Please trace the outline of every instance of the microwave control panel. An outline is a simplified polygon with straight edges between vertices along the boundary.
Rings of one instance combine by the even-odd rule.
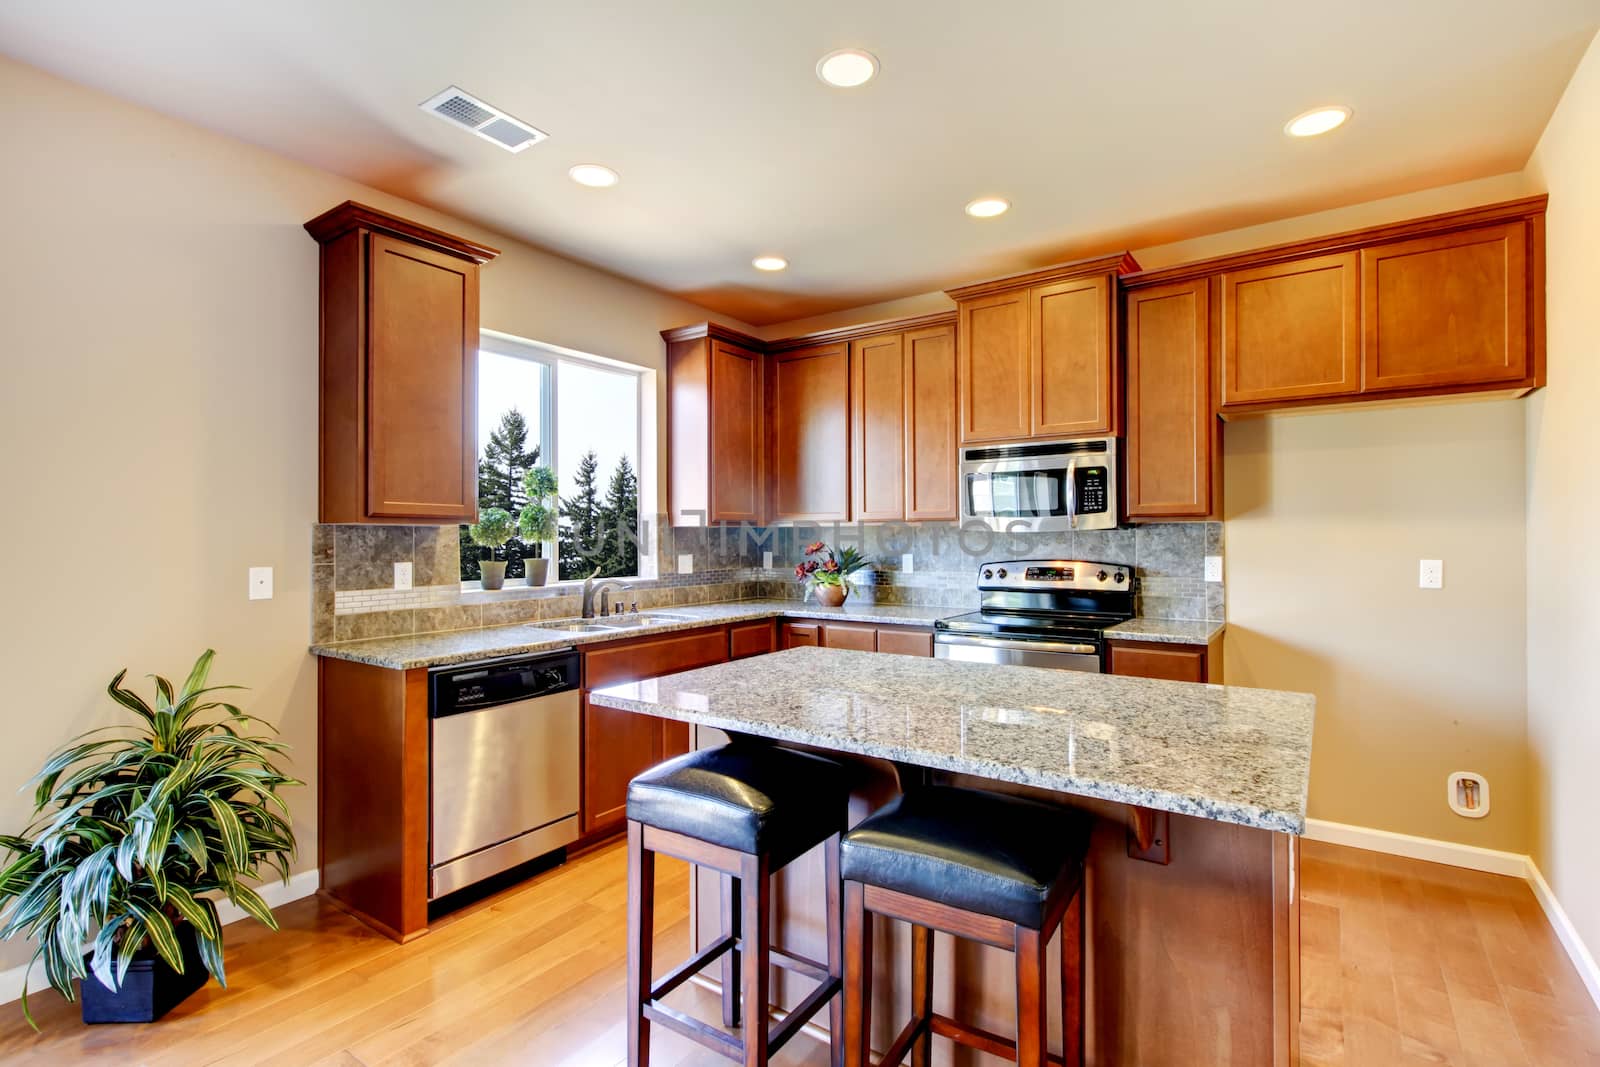
[[[1073,472],[1075,481],[1076,512],[1080,514],[1102,514],[1108,510],[1109,492],[1108,482],[1109,470],[1106,466],[1077,467]]]

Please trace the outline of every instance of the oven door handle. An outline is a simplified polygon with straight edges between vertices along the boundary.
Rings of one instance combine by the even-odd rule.
[[[936,633],[935,642],[940,644],[1053,653],[1083,655],[1097,655],[1100,651],[1099,647],[1091,644],[1046,642],[1017,639],[1000,639],[941,633]]]

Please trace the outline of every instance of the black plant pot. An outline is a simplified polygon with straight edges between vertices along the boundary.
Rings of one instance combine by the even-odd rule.
[[[91,971],[81,984],[80,997],[83,1022],[91,1024],[155,1021],[207,983],[209,977],[199,953],[196,932],[189,923],[181,923],[175,927],[185,971],[178,973],[148,945],[132,961],[119,990],[109,990]]]

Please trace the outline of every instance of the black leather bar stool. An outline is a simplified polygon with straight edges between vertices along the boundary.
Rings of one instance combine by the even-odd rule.
[[[841,1030],[840,837],[847,818],[848,792],[844,771],[838,764],[818,756],[753,741],[738,741],[719,748],[694,752],[656,766],[633,779],[627,794],[629,882],[629,1065],[637,1067],[648,1064],[650,1025],[657,1022],[749,1067],[763,1065],[826,1003],[830,1008],[831,1034]],[[728,875],[722,897],[726,934],[652,986],[654,858],[660,852]],[[827,960],[819,962],[776,949],[770,943],[770,875],[820,843],[825,843]],[[660,999],[718,958],[722,958],[723,1022],[742,1031],[738,1038],[667,1006]],[[818,981],[818,987],[768,1032],[770,963]],[[834,1064],[842,1060],[841,1044],[834,1040]]]
[[[872,920],[875,914],[913,923],[912,1019],[890,1045],[882,1064],[898,1064],[910,1050],[918,1067],[929,1062],[931,1039],[935,1034],[1030,1067],[1043,1067],[1048,1061],[1047,943],[1057,928],[1062,931],[1061,970],[1065,1065],[1082,1064],[1083,911],[1080,894],[1091,822],[1076,812],[1024,798],[977,790],[928,786],[903,794],[845,835],[842,846],[845,905],[845,1064],[850,1067],[869,1064]],[[1015,1042],[932,1012],[933,929],[1014,951],[1018,1024]]]

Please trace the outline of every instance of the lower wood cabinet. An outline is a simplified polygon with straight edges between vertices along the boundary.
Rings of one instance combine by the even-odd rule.
[[[830,622],[823,625],[822,635],[822,645],[827,648],[863,651],[877,651],[877,627],[871,624]]]
[[[787,649],[795,647],[813,647],[821,645],[821,624],[813,622],[783,621],[780,626],[780,649]]]
[[[880,627],[877,634],[877,652],[924,657],[933,657],[933,635],[931,631],[918,629],[895,629]]]
[[[1221,641],[1220,635],[1208,644],[1197,645],[1151,642],[1109,640],[1110,661],[1109,674],[1175,681],[1221,684],[1223,679]]]
[[[777,648],[777,642],[775,622],[771,618],[749,622],[731,624],[729,628],[729,659],[739,659],[772,652]]]
[[[729,656],[729,629],[720,627],[583,648],[582,783],[580,822],[583,835],[601,835],[620,827],[624,820],[627,785],[634,776],[664,759],[688,751],[689,737],[687,725],[649,716],[591,705],[587,696],[592,689],[698,668],[725,661]]]

